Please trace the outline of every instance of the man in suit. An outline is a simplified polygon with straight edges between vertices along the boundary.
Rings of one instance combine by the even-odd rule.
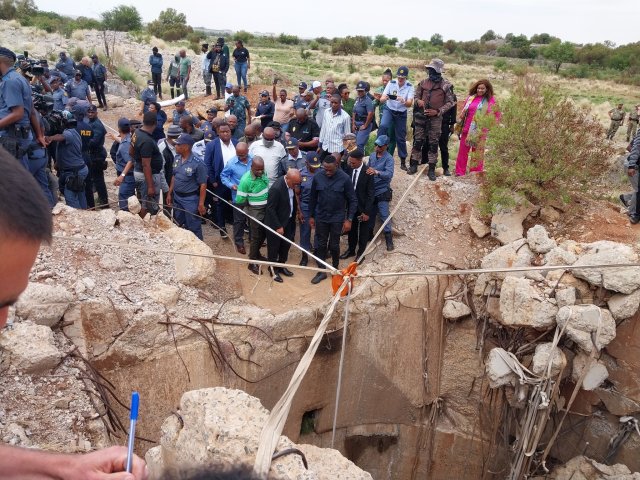
[[[237,140],[232,138],[231,131],[228,125],[224,124],[218,128],[218,137],[207,144],[205,149],[204,162],[208,172],[208,188],[217,195],[231,202],[231,190],[222,183],[220,175],[226,165],[232,158],[236,156],[236,148]],[[232,213],[231,208],[225,203],[209,194],[205,202],[209,211],[208,216],[214,215],[213,221],[219,229],[220,235],[223,239],[228,238],[226,227],[226,218],[232,219]]]
[[[345,171],[349,176],[353,184],[357,200],[357,207],[356,212],[352,219],[352,227],[348,235],[348,249],[339,258],[344,259],[355,256],[359,257],[364,251],[369,240],[370,234],[368,223],[372,210],[375,198],[374,193],[374,177],[366,174],[367,167],[363,162],[364,154],[362,150],[358,148],[349,153],[348,166]]]
[[[265,224],[281,235],[293,241],[295,233],[296,216],[298,207],[295,189],[300,186],[302,179],[299,169],[290,168],[284,176],[277,179],[269,189],[266,209]],[[267,232],[267,244],[268,260],[271,262],[286,263],[291,244],[271,232]],[[283,282],[280,274],[290,277],[294,274],[285,267],[276,267],[270,266],[269,271],[274,281],[281,283]]]

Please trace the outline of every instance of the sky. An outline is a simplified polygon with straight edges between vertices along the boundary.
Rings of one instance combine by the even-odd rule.
[[[444,2],[429,0],[369,0],[363,8],[360,2],[353,1],[336,4],[336,9],[330,9],[331,2],[306,3],[292,0],[279,0],[275,2],[260,0],[245,0],[230,2],[220,9],[219,2],[208,3],[201,0],[189,0],[182,2],[159,0],[138,0],[134,2],[123,0],[101,0],[97,2],[79,2],[75,0],[34,0],[39,9],[74,16],[98,17],[100,13],[123,3],[135,5],[146,23],[155,19],[160,11],[170,7],[186,14],[188,25],[223,30],[294,34],[302,38],[326,37],[330,38],[357,35],[397,37],[401,41],[414,36],[423,39],[429,39],[433,33],[440,33],[445,39],[464,40],[478,39],[483,33],[490,29],[503,36],[509,33],[531,35],[535,33],[547,33],[575,43],[593,43],[608,40],[618,45],[640,41],[640,29],[636,23],[640,16],[640,2],[635,0],[463,0]],[[228,14],[235,9],[239,13]]]

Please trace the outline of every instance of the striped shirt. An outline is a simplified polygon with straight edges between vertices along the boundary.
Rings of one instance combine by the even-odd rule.
[[[331,153],[340,152],[344,149],[342,141],[344,135],[351,132],[351,118],[341,107],[335,115],[331,108],[325,111],[320,132],[319,141],[325,151]]]
[[[243,205],[248,202],[249,205],[254,206],[266,206],[268,197],[269,183],[267,175],[265,174],[258,178],[254,177],[251,171],[247,171],[241,178],[237,188],[235,203],[239,205]]]

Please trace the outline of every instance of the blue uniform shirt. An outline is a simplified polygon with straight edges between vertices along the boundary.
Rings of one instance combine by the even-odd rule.
[[[181,117],[186,116],[191,116],[190,112],[187,110],[185,110],[181,113],[174,109],[172,117],[172,121],[173,125],[178,125],[179,127],[180,119]],[[194,126],[197,122],[197,118],[196,120],[194,116]]]
[[[392,80],[387,83],[382,95],[396,95],[405,99],[406,100],[414,98],[414,88],[410,82],[406,81],[402,87],[400,87],[396,80]],[[407,107],[396,100],[388,99],[385,104],[390,110],[400,112],[407,112]]]
[[[81,140],[81,150],[88,165],[90,161],[89,154],[91,141],[93,136],[93,132],[90,125],[83,119],[77,121],[76,131],[80,134]]]
[[[308,208],[310,199],[311,187],[312,182],[315,174],[317,170],[311,173],[305,164],[300,170],[302,180],[300,186],[300,200],[302,208]]]
[[[203,162],[199,161],[196,157],[192,155],[184,162],[180,155],[176,155],[173,167],[174,185],[174,193],[183,194],[198,192],[201,184],[206,184],[207,180],[207,169]]]
[[[53,106],[54,110],[58,110],[60,111],[64,110],[66,105],[68,101],[68,96],[63,88],[59,88],[52,92],[53,101],[54,105]]]
[[[129,154],[129,149],[131,142],[131,134],[127,134],[122,138],[117,150],[116,157],[116,168],[117,172],[122,173],[127,163],[132,160]],[[130,174],[133,174],[133,169],[130,169]]]
[[[75,66],[73,59],[67,56],[64,60],[60,59],[56,65],[56,69],[62,72],[67,76],[74,76]]]
[[[106,132],[106,130],[102,122],[97,118],[87,121],[92,131],[92,135],[91,139],[89,143],[90,147],[90,151],[93,153],[98,152],[104,147]]]
[[[27,126],[31,123],[29,119],[32,107],[31,90],[29,85],[22,75],[18,74],[13,67],[0,79],[0,119],[8,116],[13,108],[22,106],[24,110],[22,118],[13,124],[17,126]]]
[[[65,89],[69,97],[74,97],[84,100],[88,98],[89,94],[89,85],[82,79],[77,83],[74,78],[65,85]]]
[[[302,95],[296,95],[293,100],[294,105],[293,106],[295,110],[296,110],[300,108],[307,109],[309,108],[309,103],[311,102],[307,102]]]
[[[93,74],[96,81],[104,81],[106,78],[106,74],[107,70],[105,66],[99,62],[98,63],[94,63],[92,67]]]
[[[378,170],[379,174],[374,176],[374,195],[377,196],[387,192],[389,189],[394,172],[394,161],[392,156],[387,150],[382,157],[378,158],[376,152],[373,152],[370,156],[368,162],[368,167]]]
[[[365,95],[364,97],[357,97],[353,108],[353,112],[355,115],[355,122],[357,126],[361,126],[366,122],[366,118],[369,113],[374,111],[374,107],[373,103],[370,98]]]
[[[140,98],[143,103],[143,112],[146,113],[149,109],[149,104],[157,102],[157,97],[152,87],[148,87],[142,91]]]
[[[85,162],[82,155],[82,141],[79,133],[74,129],[70,128],[64,130],[62,134],[65,138],[65,142],[57,142],[56,160],[58,167],[61,171],[81,168],[85,166]]]

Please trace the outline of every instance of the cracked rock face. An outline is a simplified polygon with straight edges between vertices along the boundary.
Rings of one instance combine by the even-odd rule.
[[[591,284],[625,294],[630,294],[640,287],[640,267],[628,267],[626,268],[595,268],[580,270],[574,270],[574,275],[585,280]],[[586,253],[580,256],[574,265],[607,265],[633,263],[638,263],[638,257],[630,246],[610,241],[600,241],[585,245]]]
[[[616,332],[616,325],[610,312],[595,305],[564,306],[558,311],[557,318],[558,325],[563,328],[566,327],[566,335],[574,341],[584,352],[589,353],[595,349],[599,351],[607,345],[615,338]]]
[[[537,329],[545,329],[555,325],[555,318],[558,310],[557,306],[553,304],[542,296],[532,285],[530,280],[511,276],[507,276],[503,281],[500,296],[500,308],[501,318],[500,323],[512,327],[528,326]]]

